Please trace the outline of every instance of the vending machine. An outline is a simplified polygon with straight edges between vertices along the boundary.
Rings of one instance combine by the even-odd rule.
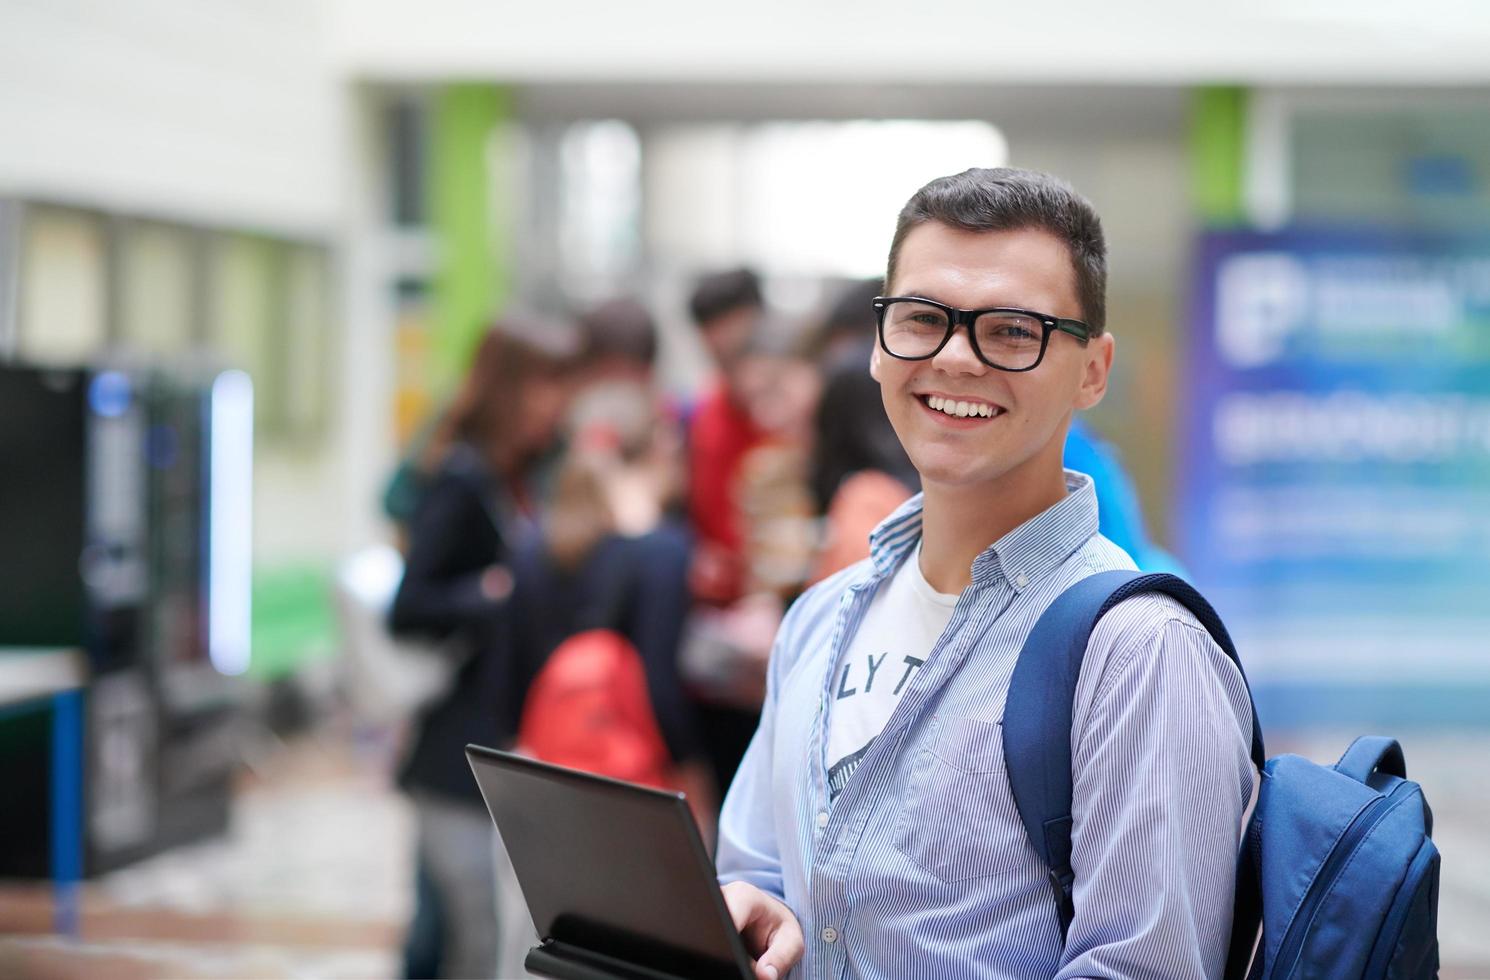
[[[225,830],[242,704],[241,674],[248,668],[252,467],[252,385],[240,371],[76,369],[0,364],[0,657],[9,662],[74,650],[82,666],[78,774],[56,772],[72,755],[58,750],[57,719],[47,698],[0,706],[0,767],[16,780],[11,798],[28,804],[0,808],[0,875],[41,876],[49,873],[59,827],[48,811],[49,787],[74,775],[81,788],[81,861],[86,875],[108,870],[172,845]]]

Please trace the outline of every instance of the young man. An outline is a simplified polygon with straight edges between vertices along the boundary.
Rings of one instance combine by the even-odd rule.
[[[787,974],[809,978],[1094,977],[1170,978],[1220,976],[1228,943],[1237,839],[1252,787],[1249,701],[1239,674],[1194,617],[1167,598],[1145,595],[1121,603],[1100,621],[1088,647],[1072,714],[1074,919],[1064,942],[1046,869],[1025,837],[1004,769],[1000,726],[1008,684],[1020,647],[1040,614],[1066,587],[1097,571],[1133,568],[1128,556],[1100,535],[1091,479],[1062,467],[1062,449],[1073,412],[1094,407],[1105,392],[1115,344],[1104,331],[1105,244],[1090,204],[1059,180],[1034,172],[974,169],[927,184],[902,210],[893,242],[871,368],[898,436],[920,475],[924,489],[878,527],[870,558],[821,583],[792,607],[775,641],[762,722],[724,805],[718,860],[725,899],[765,980]]]

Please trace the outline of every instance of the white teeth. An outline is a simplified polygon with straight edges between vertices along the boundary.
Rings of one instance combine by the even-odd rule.
[[[927,395],[927,405],[940,413],[960,419],[991,419],[999,413],[995,408],[985,402],[961,402],[954,398],[943,398],[939,395]]]
[[[988,404],[963,401],[933,395],[926,398],[926,402],[930,408],[954,417],[971,417],[992,418],[996,413],[994,407]]]

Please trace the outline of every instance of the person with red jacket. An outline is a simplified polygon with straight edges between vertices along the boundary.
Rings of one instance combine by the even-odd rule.
[[[696,538],[692,585],[697,599],[722,606],[738,600],[744,593],[745,568],[740,510],[734,489],[745,454],[766,440],[766,434],[753,420],[739,386],[741,364],[764,314],[759,278],[751,270],[743,268],[707,275],[698,282],[688,307],[718,373],[715,380],[696,405],[688,429],[688,513]]]

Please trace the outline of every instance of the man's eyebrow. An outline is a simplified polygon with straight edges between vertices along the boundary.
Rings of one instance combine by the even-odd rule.
[[[981,310],[1012,309],[1023,309],[1028,308],[1017,303],[1002,303],[993,305],[976,307],[962,307],[939,297],[932,292],[913,290],[908,290],[891,294],[891,297],[910,298],[912,297],[931,301],[953,309],[964,310],[970,309]]]
[[[930,300],[948,306],[955,305],[946,302],[931,292],[913,289],[909,289],[892,295],[903,297],[913,297]]]

